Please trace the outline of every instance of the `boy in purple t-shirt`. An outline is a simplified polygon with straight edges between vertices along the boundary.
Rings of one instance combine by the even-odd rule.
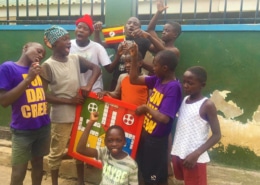
[[[132,84],[141,85],[145,85],[152,90],[147,103],[136,108],[136,113],[139,115],[145,114],[143,126],[143,131],[141,135],[137,155],[137,163],[145,184],[153,184],[160,185],[167,184],[168,174],[168,137],[171,131],[173,121],[180,106],[182,97],[181,85],[175,76],[175,71],[178,61],[176,54],[172,51],[168,50],[163,50],[157,53],[153,62],[153,68],[155,76],[142,77],[138,75],[137,66],[137,57],[138,49],[136,44],[134,43],[130,49],[130,53],[132,58],[132,63],[130,73],[130,80]]]
[[[41,184],[43,172],[43,157],[49,153],[50,135],[50,120],[47,111],[47,104],[45,100],[45,95],[43,90],[41,78],[38,75],[42,69],[39,63],[45,56],[45,50],[41,44],[33,42],[31,42],[24,45],[22,54],[17,62],[8,61],[3,63],[0,67],[0,103],[3,107],[12,106],[12,120],[10,125],[12,133],[12,164],[11,185],[22,185],[26,173],[28,162],[30,159],[32,167],[32,184],[37,185]]]

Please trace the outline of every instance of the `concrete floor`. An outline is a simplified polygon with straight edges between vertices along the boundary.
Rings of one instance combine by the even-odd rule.
[[[210,163],[208,166],[208,185],[260,185],[260,171],[249,171],[241,169],[236,169],[225,167]],[[10,145],[10,141],[0,140],[0,185],[10,185],[10,173],[11,175],[10,158],[11,150]],[[73,160],[64,160],[60,169],[60,174],[59,185],[77,185],[76,180],[76,170],[75,165]],[[85,175],[86,185],[97,185],[100,179],[101,170],[85,164]],[[44,167],[45,172],[46,170],[46,174],[43,178],[42,185],[51,185],[51,179],[48,167],[46,163],[46,159],[45,158]],[[31,185],[30,170],[28,170],[24,181],[24,185]],[[182,185],[183,183],[179,181],[173,179],[169,179],[169,185]]]
[[[256,172],[250,171],[239,170],[213,165],[209,165],[208,170],[208,185],[259,185],[260,183],[260,172]],[[1,165],[0,168],[0,184],[3,185],[9,185],[10,181],[11,167],[9,166],[5,166]],[[59,184],[62,185],[77,185],[76,180],[75,178],[71,177],[64,177],[64,176],[59,179]],[[43,177],[42,185],[51,185],[51,179],[49,175]],[[24,185],[31,185],[30,173],[29,169],[26,176],[26,177],[24,181]],[[89,180],[95,178],[95,174],[94,177],[92,173],[87,176],[90,178],[85,184],[86,185],[95,185],[98,183],[89,182]],[[183,185],[183,183],[179,181],[173,180],[169,181],[169,185]]]

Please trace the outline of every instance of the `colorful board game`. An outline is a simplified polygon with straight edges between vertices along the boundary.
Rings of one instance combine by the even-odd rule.
[[[73,126],[69,147],[68,154],[74,158],[81,160],[98,168],[102,168],[101,162],[93,158],[87,157],[76,152],[77,144],[85,128],[90,116],[90,112],[95,111],[99,112],[99,119],[93,126],[90,133],[87,145],[93,148],[104,147],[104,140],[106,131],[110,125],[120,125],[124,129],[126,137],[126,144],[124,147],[124,151],[126,151],[131,157],[135,158],[137,148],[142,127],[144,116],[137,116],[135,113],[136,105],[131,104],[106,96],[101,100],[97,99],[96,93],[91,92],[85,103],[81,106],[78,106],[76,110],[76,117],[75,122]]]

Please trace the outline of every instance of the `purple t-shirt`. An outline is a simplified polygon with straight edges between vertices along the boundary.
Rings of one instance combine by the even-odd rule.
[[[36,77],[27,88],[23,94],[12,104],[12,118],[10,126],[15,129],[20,130],[31,130],[40,128],[50,123],[50,119],[47,113],[47,103],[45,99],[45,94],[42,85],[41,77],[37,76]],[[19,83],[25,79],[28,74],[29,67],[20,66],[15,63],[11,61],[8,61],[0,65],[0,89],[3,90],[8,91],[16,87]]]
[[[171,131],[173,121],[176,116],[176,114],[181,104],[182,98],[182,94],[181,85],[179,81],[175,80],[169,82],[165,84],[161,84],[161,80],[156,76],[149,76],[145,78],[145,82],[148,88],[153,90],[148,100],[147,105],[151,108],[155,110],[159,110],[159,112],[166,115],[170,117],[170,119],[168,123],[167,124],[155,121],[151,114],[146,114],[145,117],[143,126],[146,131],[153,136],[159,137],[163,136],[167,136]]]

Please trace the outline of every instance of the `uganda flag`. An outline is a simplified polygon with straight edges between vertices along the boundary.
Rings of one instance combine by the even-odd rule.
[[[119,43],[125,40],[124,30],[124,26],[119,26],[121,27],[115,27],[102,29],[102,30],[106,44],[114,44]]]

